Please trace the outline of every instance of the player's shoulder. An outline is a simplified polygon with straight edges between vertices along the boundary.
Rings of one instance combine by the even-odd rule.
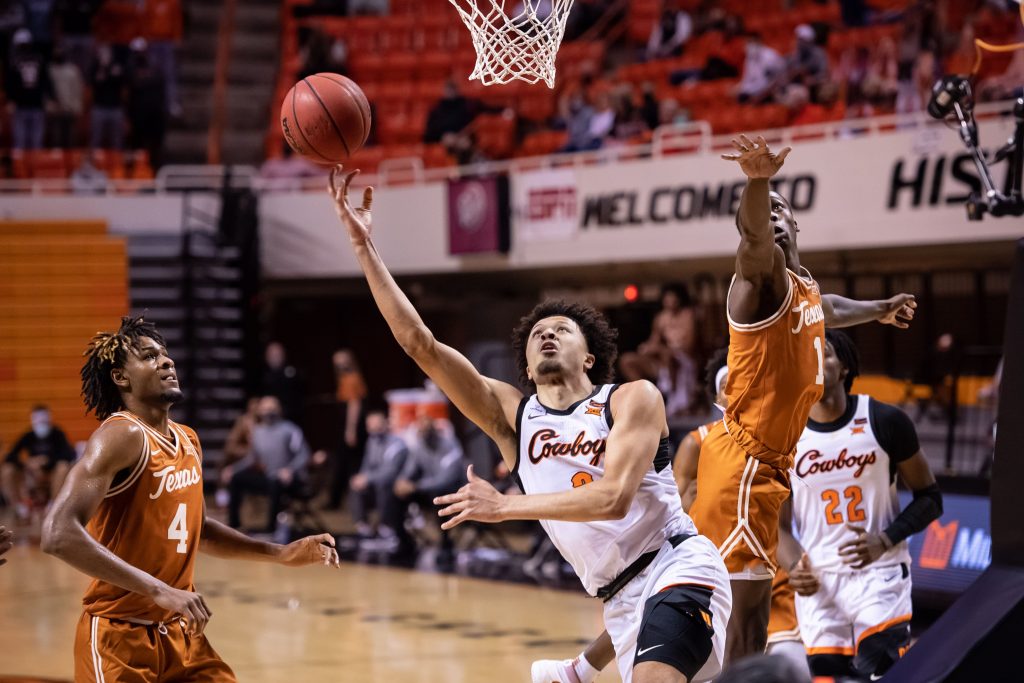
[[[188,426],[180,423],[174,422],[175,426],[181,430],[181,431],[192,444],[195,448],[200,449],[201,447],[199,438],[195,430]]]
[[[128,466],[137,459],[146,441],[146,435],[142,427],[131,420],[125,419],[106,419],[91,435],[86,446],[86,459],[102,465],[108,465],[116,469]]]
[[[659,405],[664,408],[663,398],[659,389],[649,380],[642,379],[623,383],[614,386],[609,397],[612,410],[617,412],[625,407],[639,410],[654,409]]]
[[[867,407],[871,421],[875,425],[887,425],[893,423],[905,424],[909,422],[912,426],[912,420],[906,412],[899,407],[891,404],[880,401],[868,395],[860,395],[860,400],[867,401]]]

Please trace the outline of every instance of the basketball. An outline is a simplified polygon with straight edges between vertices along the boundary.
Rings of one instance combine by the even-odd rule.
[[[370,132],[371,118],[369,103],[361,88],[351,79],[335,73],[319,73],[302,79],[289,90],[282,103],[280,118],[285,139],[294,151],[315,163],[333,164],[343,162],[363,146]]]

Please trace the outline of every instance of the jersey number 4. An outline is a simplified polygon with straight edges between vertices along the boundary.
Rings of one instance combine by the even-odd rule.
[[[863,522],[866,518],[865,514],[860,505],[863,499],[862,491],[859,486],[849,486],[843,491],[843,495],[847,500],[847,522]],[[842,524],[844,520],[841,512],[837,509],[842,504],[839,492],[833,489],[823,490],[821,496],[826,505],[825,513],[827,523],[831,525]]]
[[[185,503],[180,503],[167,531],[167,539],[178,541],[176,548],[177,553],[186,554],[188,549],[187,542],[189,534],[187,527],[187,509]]]

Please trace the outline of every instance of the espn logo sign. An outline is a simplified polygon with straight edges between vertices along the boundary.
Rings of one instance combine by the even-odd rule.
[[[569,186],[567,187],[536,188],[529,190],[526,214],[528,219],[532,221],[543,221],[557,218],[574,219],[576,215],[576,187]]]
[[[919,563],[922,568],[942,570],[948,566],[950,557],[956,540],[959,521],[955,519],[946,525],[942,525],[939,520],[935,520],[927,527],[919,558]]]

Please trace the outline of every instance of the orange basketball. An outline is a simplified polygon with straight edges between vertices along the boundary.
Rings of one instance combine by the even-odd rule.
[[[361,88],[349,78],[335,73],[319,73],[303,79],[294,85],[285,96],[281,109],[281,125],[286,140],[297,153],[316,163],[339,163],[345,161],[364,144],[370,132],[371,118],[369,103]]]

